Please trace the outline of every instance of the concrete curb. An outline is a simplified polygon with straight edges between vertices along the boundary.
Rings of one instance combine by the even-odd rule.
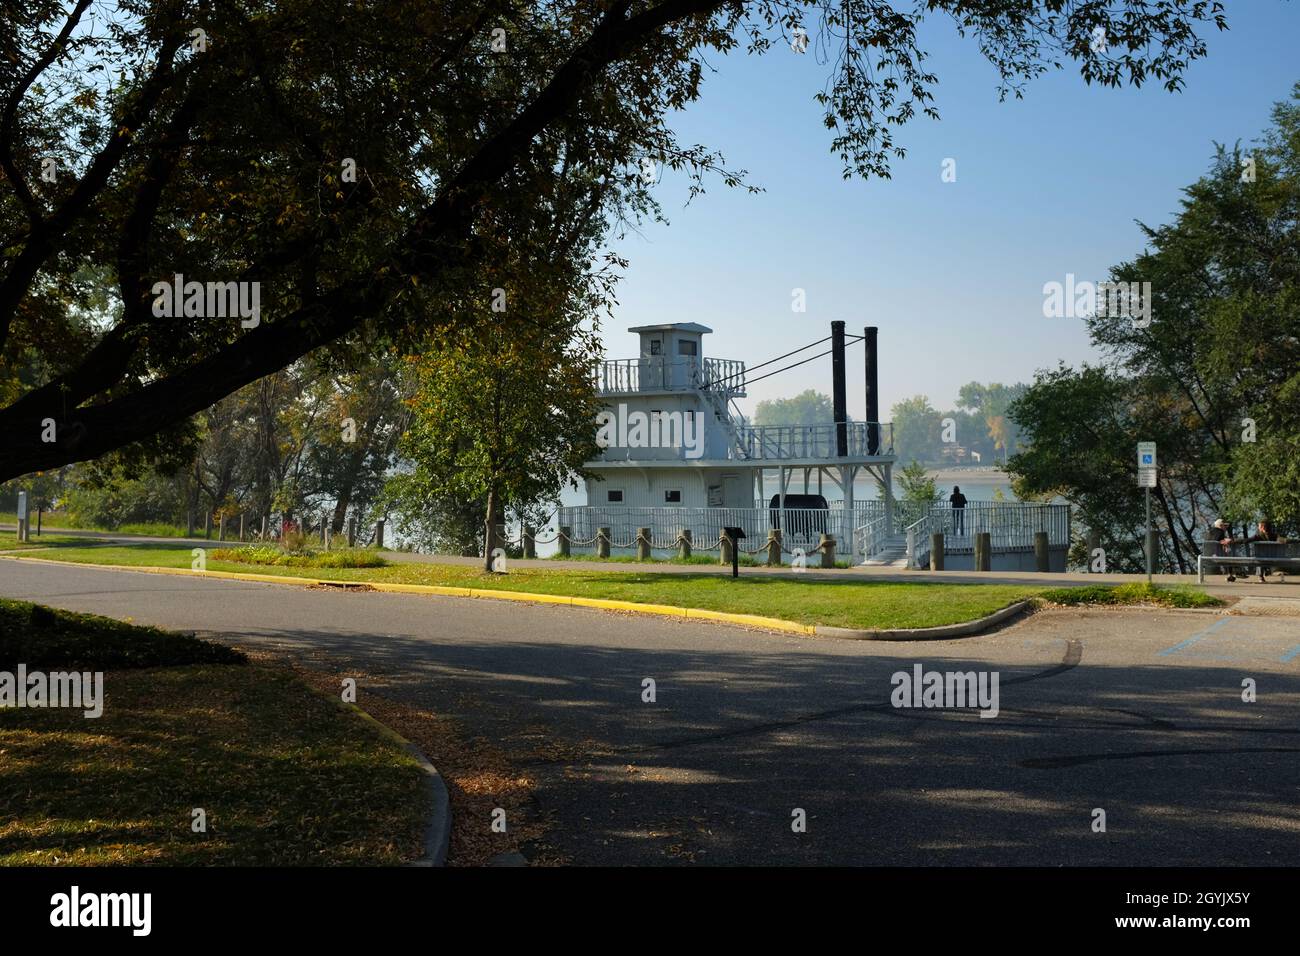
[[[1033,605],[1033,600],[1023,600],[980,619],[959,624],[926,628],[908,629],[865,630],[820,626],[816,626],[815,633],[820,636],[857,640],[900,641],[918,641],[939,640],[973,635],[1018,615]]]
[[[654,604],[550,594],[448,586],[343,581],[242,572],[203,571],[181,568],[97,565],[0,555],[0,559],[17,560],[78,567],[202,577],[298,586],[335,587],[343,589],[519,601],[619,611],[717,622],[795,634],[857,640],[937,640],[974,634],[1024,611],[1032,602],[1022,601],[975,621],[930,628],[881,630],[865,630],[805,624],[763,616]]]
[[[345,704],[340,700],[338,703],[355,713],[372,726],[383,736],[400,746],[413,757],[423,770],[432,801],[432,806],[426,822],[424,841],[424,856],[407,865],[417,867],[440,867],[445,865],[448,853],[451,829],[451,813],[449,796],[445,783],[438,770],[417,746],[354,704]]]

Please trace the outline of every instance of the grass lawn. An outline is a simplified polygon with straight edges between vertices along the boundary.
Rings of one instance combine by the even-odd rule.
[[[328,865],[397,864],[420,856],[427,801],[418,766],[405,752],[356,715],[316,692],[284,668],[248,663],[242,655],[222,645],[105,619],[0,599],[0,670],[13,672],[20,661],[30,670],[104,670],[104,715],[87,720],[80,709],[0,709],[0,865]],[[192,832],[192,810],[206,810],[207,833]]]
[[[716,574],[516,569],[505,575],[492,575],[464,565],[404,564],[362,569],[258,568],[242,563],[214,560],[210,551],[206,567],[212,571],[263,572],[284,576],[325,577],[331,580],[473,587],[622,600],[761,615],[808,624],[864,628],[915,628],[959,623],[983,616],[1044,590],[1036,586],[923,583],[816,578],[801,580],[754,574],[735,580]],[[144,567],[191,567],[192,556],[188,547],[156,544],[57,550],[38,556],[72,562]]]
[[[95,540],[66,533],[53,534],[46,532],[38,538],[33,530],[30,540],[26,542],[19,542],[13,532],[0,532],[0,552],[13,551],[22,551],[46,548],[71,547],[83,548]]]

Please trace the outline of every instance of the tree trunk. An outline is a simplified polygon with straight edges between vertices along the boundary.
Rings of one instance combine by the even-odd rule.
[[[488,496],[485,522],[484,571],[490,573],[493,569],[493,552],[497,545],[496,538],[496,524],[495,520],[497,508],[497,493],[495,487],[490,487]]]

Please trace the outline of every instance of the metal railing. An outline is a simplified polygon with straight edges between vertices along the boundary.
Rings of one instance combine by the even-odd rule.
[[[596,390],[603,395],[630,394],[645,392],[711,390],[729,397],[745,397],[745,365],[742,361],[710,358],[650,356],[632,359],[606,360],[595,363],[593,373]]]
[[[905,528],[909,566],[919,567],[928,558],[932,533],[943,533],[945,552],[973,551],[976,535],[983,533],[990,534],[990,546],[993,551],[1033,550],[1035,533],[1047,532],[1049,547],[1068,547],[1070,542],[1070,507],[1066,505],[1042,505],[1020,502],[968,502],[965,508],[954,509],[945,502],[930,505],[902,502],[898,504],[899,524]]]
[[[594,505],[560,507],[557,518],[558,525],[571,527],[573,540],[583,542],[594,540],[599,527],[609,527],[612,548],[633,547],[639,528],[650,528],[653,547],[673,547],[682,529],[690,529],[694,546],[698,551],[716,547],[723,527],[741,527],[747,535],[743,545],[750,550],[758,549],[766,541],[769,528],[784,528],[783,543],[785,547],[816,545],[822,533],[836,538],[837,548],[842,548],[855,527],[883,518],[883,503],[863,501],[850,512],[842,507],[823,509],[784,509],[766,507],[732,508]]]
[[[837,425],[833,423],[807,425],[781,426],[756,426],[744,425],[737,428],[737,447],[742,458],[755,459],[837,458]],[[893,432],[892,423],[849,422],[845,425],[848,455],[857,457],[870,455],[871,442],[873,430],[877,439],[875,454],[882,456],[893,455]]]
[[[887,517],[882,508],[881,512],[864,524],[854,528],[854,554],[865,560],[888,549],[891,538],[888,532]]]

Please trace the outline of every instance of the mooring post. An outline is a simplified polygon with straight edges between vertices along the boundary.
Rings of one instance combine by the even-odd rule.
[[[930,571],[943,571],[945,554],[944,535],[941,531],[931,535],[930,566]]]
[[[572,526],[560,525],[558,529],[558,541],[559,556],[568,558],[571,554]]]

